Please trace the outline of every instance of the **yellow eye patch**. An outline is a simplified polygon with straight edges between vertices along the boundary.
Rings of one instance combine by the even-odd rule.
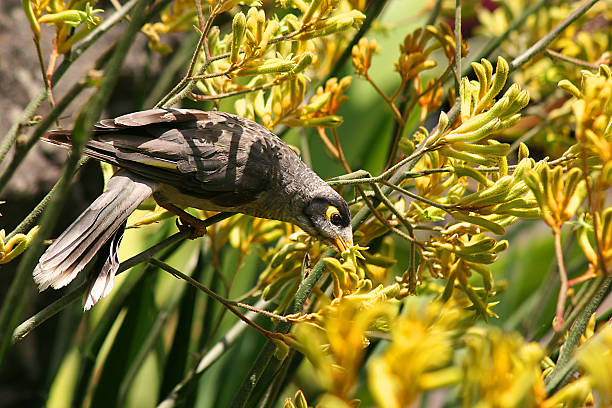
[[[339,210],[334,206],[331,205],[327,207],[326,213],[326,217],[328,221],[331,221],[333,215],[336,214],[339,216],[340,216]]]

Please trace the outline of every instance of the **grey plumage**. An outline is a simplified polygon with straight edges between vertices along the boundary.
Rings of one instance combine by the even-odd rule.
[[[84,150],[84,154],[122,168],[108,181],[106,190],[43,254],[33,274],[40,289],[65,287],[83,269],[105,242],[115,234],[128,216],[142,201],[152,195],[161,206],[191,207],[208,210],[239,212],[259,217],[277,219],[295,224],[317,238],[334,243],[341,249],[353,243],[348,206],[342,197],[332,189],[301,161],[295,152],[278,137],[253,121],[227,113],[180,109],[153,109],[104,120],[97,124],[92,137]],[[110,256],[87,296],[86,309],[108,293],[118,266],[114,247],[115,262]],[[70,147],[69,130],[48,133],[43,140],[66,147]],[[337,210],[332,223],[326,210],[330,205]]]

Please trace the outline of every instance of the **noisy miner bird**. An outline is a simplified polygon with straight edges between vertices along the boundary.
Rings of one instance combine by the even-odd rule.
[[[110,292],[119,265],[117,252],[127,217],[146,199],[151,195],[160,206],[179,216],[182,223],[196,228],[194,236],[201,236],[205,231],[203,221],[184,212],[185,207],[216,211],[235,212],[293,223],[317,239],[333,244],[342,252],[352,245],[352,233],[349,208],[345,200],[302,162],[296,153],[278,137],[262,126],[248,119],[228,113],[183,109],[152,109],[103,120],[96,125],[91,139],[83,149],[86,155],[120,168],[108,182],[105,190],[53,243],[42,256],[33,273],[34,279],[41,291],[49,287],[60,288],[70,283],[98,252],[108,255],[96,278],[90,285],[85,302],[85,310]],[[42,137],[45,141],[69,148],[71,130],[55,130]]]

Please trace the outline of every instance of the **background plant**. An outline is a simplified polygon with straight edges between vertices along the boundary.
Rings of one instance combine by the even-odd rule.
[[[275,2],[132,0],[106,9],[84,2],[23,1],[41,68],[41,90],[0,143],[0,189],[29,170],[21,162],[45,131],[54,126],[78,94],[95,89],[74,120],[74,147],[57,184],[32,212],[21,214],[18,225],[0,233],[0,264],[15,265],[0,313],[0,360],[7,379],[14,365],[27,365],[17,352],[47,327],[54,327],[53,349],[31,367],[46,371],[29,403],[53,406],[250,406],[323,407],[428,405],[434,390],[450,406],[580,406],[610,403],[608,297],[612,257],[612,210],[606,193],[612,183],[612,75],[609,69],[610,1],[540,2],[530,5],[467,2],[423,4],[420,12],[400,1],[290,0]],[[304,159],[350,200],[356,246],[341,255],[282,222],[200,212],[210,223],[205,239],[185,240],[189,232],[175,232],[174,220],[160,208],[144,208],[132,217],[122,251],[121,273],[110,296],[84,315],[79,302],[87,282],[77,282],[26,317],[23,312],[36,298],[30,295],[31,272],[58,218],[90,129],[110,101],[135,35],[146,36],[149,62],[166,57],[163,70],[147,73],[143,95],[132,109],[179,106],[226,110],[256,120],[296,147]],[[83,78],[61,78],[92,44],[97,57]],[[105,51],[109,30],[120,22],[118,41]],[[71,82],[65,94],[55,91],[59,80]],[[50,55],[43,55],[44,42],[52,42]]]

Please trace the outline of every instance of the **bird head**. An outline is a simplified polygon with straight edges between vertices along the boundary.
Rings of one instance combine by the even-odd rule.
[[[302,228],[312,236],[328,243],[335,245],[339,252],[343,252],[353,245],[353,240],[350,211],[347,203],[336,191],[327,186],[327,188],[317,193],[309,202],[304,209],[300,222]]]

